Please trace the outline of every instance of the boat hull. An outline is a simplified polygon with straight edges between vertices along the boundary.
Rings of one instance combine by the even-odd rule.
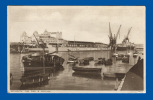
[[[73,69],[73,70],[77,72],[84,72],[97,73],[101,73],[102,68],[90,68],[78,67],[75,66],[71,68]]]
[[[57,64],[47,62],[43,65],[43,63],[41,62],[37,62],[31,61],[33,62],[23,62],[24,67],[45,67],[43,66],[47,67],[59,67],[63,65],[60,63],[55,63]]]

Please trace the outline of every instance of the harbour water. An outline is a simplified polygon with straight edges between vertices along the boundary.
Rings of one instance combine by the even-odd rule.
[[[13,76],[13,80],[10,83],[10,90],[113,90],[116,88],[117,80],[114,76],[113,78],[114,73],[126,73],[133,65],[137,63],[138,56],[137,58],[133,58],[132,51],[131,52],[130,60],[129,63],[122,63],[122,61],[121,60],[117,60],[111,56],[112,52],[110,51],[85,51],[83,52],[71,52],[70,54],[80,58],[89,57],[94,57],[94,60],[96,60],[101,57],[106,59],[111,58],[112,58],[113,62],[113,65],[109,66],[106,66],[102,65],[102,73],[106,73],[105,74],[110,76],[112,78],[106,78],[102,75],[104,74],[91,74],[74,72],[72,69],[72,65],[67,63],[69,57],[68,52],[59,52],[59,55],[63,57],[65,60],[63,67],[57,70],[46,68],[38,68],[24,69],[23,64],[22,66],[21,60],[22,56],[27,55],[25,54],[10,54],[10,72],[11,72]],[[38,84],[34,82],[34,81],[39,80],[37,81],[43,80],[37,77],[37,76],[41,77],[39,76],[43,75],[43,77],[47,77],[47,80],[42,82]],[[126,51],[121,51],[117,53],[121,53],[125,55]],[[35,84],[27,83],[32,79],[34,83]],[[26,82],[26,83],[23,83],[23,81]],[[35,80],[33,79],[34,77],[35,79]]]

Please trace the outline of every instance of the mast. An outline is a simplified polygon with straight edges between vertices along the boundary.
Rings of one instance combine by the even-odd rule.
[[[131,27],[128,32],[127,37],[129,43],[129,38],[128,37],[131,31],[132,27]]]
[[[74,37],[74,44],[73,44],[75,49],[76,49],[75,46],[75,34]]]
[[[37,32],[35,31],[33,34],[36,40],[38,45],[43,49],[43,67],[45,67],[45,57],[44,59],[45,51],[45,46],[43,41],[41,39],[42,45],[39,44],[39,41],[36,36]]]
[[[115,52],[116,54],[117,44],[117,38],[120,33],[121,25],[120,25],[117,33],[115,37],[114,35],[115,41]]]
[[[112,38],[112,35],[110,22],[109,23],[109,30],[110,38]]]
[[[117,38],[120,33],[121,25],[120,25],[117,33],[115,38],[117,42]]]

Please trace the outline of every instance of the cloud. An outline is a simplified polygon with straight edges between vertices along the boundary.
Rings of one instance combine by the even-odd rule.
[[[121,37],[117,39],[120,43],[124,37],[127,33],[129,28],[132,27],[132,29],[130,35],[130,41],[139,43],[145,40],[145,11],[144,7],[136,7],[120,6],[116,7],[114,6],[110,7],[102,6],[76,6],[78,7],[72,6],[63,6],[59,7],[55,6],[43,6],[41,7],[37,6],[31,7],[33,6],[11,6],[13,7],[8,7],[10,8],[8,12],[10,17],[9,22],[12,22],[10,26],[11,26],[11,33],[8,34],[12,34],[17,37],[24,31],[26,31],[30,36],[34,31],[38,31],[38,33],[42,33],[45,29],[49,31],[62,31],[63,33],[63,38],[69,40],[74,40],[74,35],[77,37],[75,38],[79,40],[90,41],[100,41],[106,43],[108,43],[109,27],[108,25],[110,21],[113,34],[116,34],[120,24],[122,24],[121,30],[120,33]],[[140,39],[135,39],[138,35]],[[13,41],[16,40],[15,38]]]

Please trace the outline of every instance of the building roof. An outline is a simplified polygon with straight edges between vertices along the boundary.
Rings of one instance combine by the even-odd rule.
[[[88,43],[93,44],[95,42],[91,42],[81,41],[68,41],[68,43]]]
[[[106,44],[98,42],[93,42],[81,41],[68,41],[68,43],[83,43],[94,44],[98,44],[109,45],[107,44]]]

